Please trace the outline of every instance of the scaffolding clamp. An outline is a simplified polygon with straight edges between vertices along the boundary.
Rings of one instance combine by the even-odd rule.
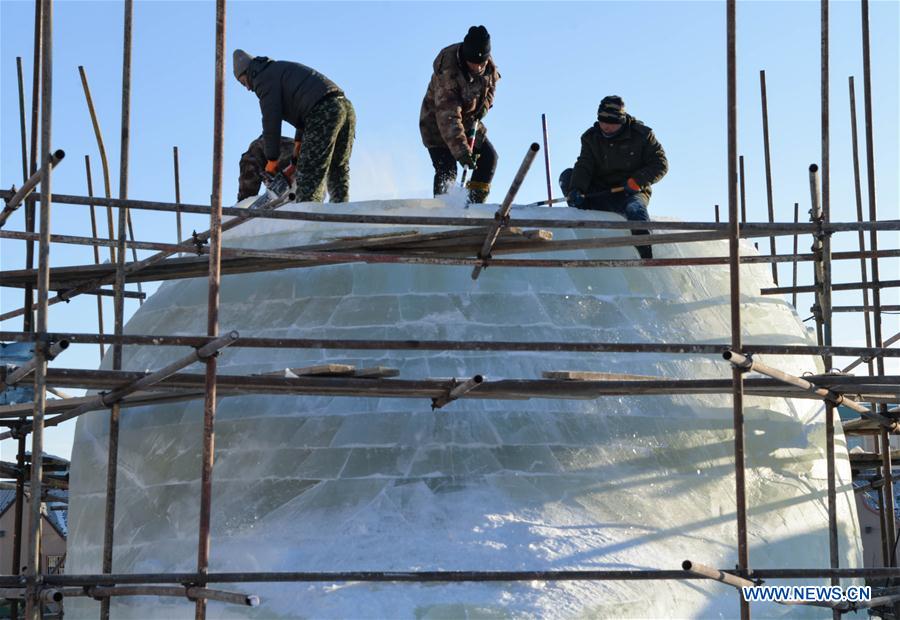
[[[479,385],[484,381],[483,375],[474,375],[472,378],[460,383],[454,378],[450,379],[447,387],[445,393],[440,396],[432,398],[432,411],[441,408],[459,398]]]
[[[11,426],[9,431],[11,438],[17,440],[22,438],[26,436],[26,433],[22,429],[23,424],[16,424],[13,426]]]
[[[194,244],[196,254],[199,256],[203,254],[203,249],[207,243],[207,240],[202,238],[195,229],[192,233],[192,240]]]

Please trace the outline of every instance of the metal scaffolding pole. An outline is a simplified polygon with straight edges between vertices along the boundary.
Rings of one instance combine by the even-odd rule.
[[[869,20],[869,0],[862,0],[861,7],[862,45],[863,61],[867,175],[867,191],[869,206],[869,221],[877,222],[877,209],[875,184],[874,137],[873,120]],[[882,432],[884,476],[885,480],[887,535],[889,541],[896,541],[894,499],[894,491],[889,444],[889,436]],[[873,286],[873,293],[872,297],[874,313],[873,322],[874,342],[877,347],[883,346],[881,306],[879,267],[877,256],[871,258],[871,278]],[[873,230],[870,236],[870,249],[877,254],[878,250],[877,232]],[[878,375],[885,375],[883,358],[879,357],[876,364]],[[895,552],[892,546],[889,566],[896,566]],[[883,414],[887,413],[887,406],[883,404],[880,408]]]
[[[219,329],[219,307],[221,256],[223,143],[224,125],[225,34],[226,22],[225,0],[216,0],[216,13],[214,99],[214,122],[212,188],[210,218],[210,234],[207,335],[217,338]],[[204,578],[209,566],[211,506],[212,502],[212,480],[215,450],[215,439],[214,428],[216,409],[216,388],[217,358],[213,356],[206,360],[200,510],[197,571],[201,576],[200,586],[206,586]],[[206,599],[197,599],[195,610],[195,620],[206,620]]]
[[[731,338],[732,351],[742,351],[740,293],[740,230],[738,205],[737,150],[737,92],[736,69],[736,0],[727,0],[726,7],[727,118],[727,135],[728,139],[727,154],[728,168],[727,172],[729,227]],[[745,471],[743,401],[743,371],[733,366],[732,370],[733,388],[733,411],[735,466],[738,569],[744,571],[749,568]],[[741,620],[750,620],[750,610],[748,602],[739,596]]]
[[[52,100],[52,0],[41,0],[41,84],[42,88],[41,103],[41,153],[43,176],[41,183],[40,240],[38,255],[39,272],[36,335],[42,340],[47,331],[49,272],[51,185],[52,166],[48,164],[51,158]],[[44,347],[38,346],[34,348],[37,361],[35,369],[31,468],[28,561],[27,575],[29,582],[30,593],[26,600],[26,617],[30,620],[38,620],[41,616],[41,604],[37,582],[41,573],[41,521],[43,457],[43,426],[46,401],[46,389],[47,355]]]
[[[775,221],[773,195],[770,150],[767,97],[765,71],[760,69],[760,84],[763,134],[764,148],[764,157],[766,181],[767,206],[768,220],[771,223]],[[777,255],[775,238],[773,235],[770,239],[770,255]],[[772,265],[772,276],[775,284],[778,285],[778,273],[777,266],[774,262]]]
[[[862,201],[857,122],[856,103],[854,76],[849,76],[849,90],[850,106],[852,153],[857,221],[864,221]],[[872,346],[872,330],[870,312],[868,289],[862,288],[864,328],[867,348]],[[865,283],[868,279],[866,259],[860,258],[860,267],[861,281]],[[865,236],[863,231],[859,231],[858,238],[860,252],[865,252]],[[869,375],[874,374],[874,363],[870,360],[868,364]]]

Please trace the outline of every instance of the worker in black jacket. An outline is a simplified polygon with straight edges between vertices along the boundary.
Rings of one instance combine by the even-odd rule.
[[[296,175],[296,201],[301,202],[323,202],[326,184],[331,202],[345,202],[349,200],[349,164],[355,132],[356,114],[351,103],[337,85],[325,76],[311,68],[299,63],[272,60],[266,57],[254,57],[237,48],[233,54],[233,72],[239,82],[258,96],[260,103],[265,155],[267,160],[266,173],[277,174],[282,121],[286,121],[296,128],[294,143],[294,164],[284,171],[288,177]]]
[[[616,212],[631,221],[649,221],[647,209],[652,191],[650,186],[661,180],[668,170],[668,163],[664,150],[650,127],[625,112],[625,104],[621,97],[614,95],[603,98],[598,109],[598,121],[582,135],[580,154],[573,168],[565,170],[560,176],[560,184],[570,206],[584,209]],[[652,258],[652,245],[636,246],[642,258]],[[648,234],[647,230],[632,230],[633,234]]]

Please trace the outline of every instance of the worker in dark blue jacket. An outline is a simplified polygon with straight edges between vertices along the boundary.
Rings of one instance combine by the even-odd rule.
[[[301,202],[323,202],[326,185],[331,202],[345,202],[349,200],[349,164],[355,133],[356,116],[353,106],[338,86],[324,75],[300,63],[272,60],[266,57],[254,57],[237,48],[233,54],[233,73],[240,83],[256,94],[260,102],[265,155],[267,160],[266,173],[273,174],[279,173],[278,166],[282,120],[296,127],[293,164],[283,171],[289,177],[296,175],[296,201]]]

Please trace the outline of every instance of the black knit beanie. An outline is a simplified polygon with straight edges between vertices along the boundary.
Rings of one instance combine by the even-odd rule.
[[[472,63],[479,64],[484,63],[490,56],[491,49],[490,36],[487,30],[483,25],[470,27],[462,43],[462,56],[464,60]]]
[[[598,109],[598,121],[613,124],[621,124],[626,121],[625,104],[622,98],[616,95],[603,97]]]

